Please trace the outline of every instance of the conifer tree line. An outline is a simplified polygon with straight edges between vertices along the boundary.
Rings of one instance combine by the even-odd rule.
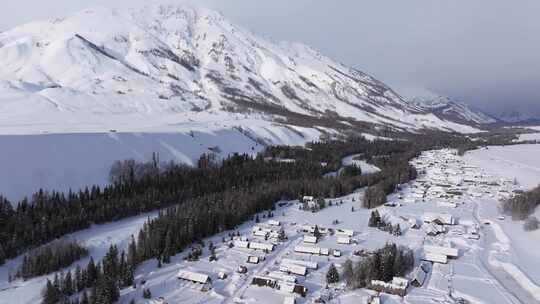
[[[7,258],[12,258],[23,252],[75,231],[87,228],[92,224],[108,222],[175,205],[181,205],[188,201],[220,199],[237,192],[245,197],[261,189],[271,189],[254,205],[244,206],[243,200],[237,200],[232,210],[244,210],[227,221],[228,225],[248,216],[249,212],[269,208],[268,197],[279,198],[290,195],[308,194],[333,197],[345,193],[353,187],[377,185],[387,193],[399,182],[411,177],[407,161],[423,150],[459,145],[465,143],[462,138],[441,133],[434,136],[417,136],[408,141],[369,141],[359,137],[308,144],[307,149],[281,146],[268,148],[256,157],[245,155],[232,155],[218,162],[212,154],[203,154],[195,167],[171,163],[162,164],[156,154],[150,162],[142,163],[131,160],[116,162],[111,169],[111,184],[105,187],[93,186],[67,193],[39,190],[30,199],[24,198],[13,208],[10,202],[0,196],[0,265]],[[367,160],[382,168],[381,172],[366,176],[348,176],[333,178],[320,178],[324,174],[339,169],[343,157],[352,154],[362,154]],[[268,157],[295,158],[295,162],[268,161]],[[291,184],[300,188],[291,190]],[[225,225],[216,221],[215,226]]]
[[[414,255],[413,251],[406,247],[400,246],[393,244],[387,244],[383,247],[365,257],[357,263],[353,263],[350,259],[343,264],[343,272],[341,276],[345,281],[348,287],[353,289],[362,288],[370,285],[372,280],[378,280],[386,282],[390,281],[396,276],[403,276],[414,268]]]
[[[520,220],[524,220],[529,216],[533,214],[537,206],[540,205],[540,186],[528,191],[520,193],[509,199],[503,202],[502,206],[503,208],[503,212],[511,216],[515,219]]]
[[[46,245],[30,252],[24,256],[15,276],[22,278],[25,280],[30,278],[47,274],[54,272],[71,265],[74,262],[88,255],[88,250],[73,240],[60,240]]]
[[[108,222],[177,204],[192,198],[214,193],[219,193],[227,189],[244,189],[263,182],[270,183],[281,180],[306,178],[310,179],[325,172],[320,164],[306,162],[286,163],[266,161],[261,157],[253,158],[247,155],[233,155],[225,159],[218,165],[207,164],[208,155],[202,155],[200,163],[202,168],[195,168],[177,164],[151,164],[126,161],[115,163],[112,177],[113,183],[106,187],[93,186],[79,191],[65,194],[56,191],[48,192],[40,190],[34,194],[30,200],[24,198],[15,208],[5,199],[0,196],[0,251],[2,259],[14,257],[27,249],[41,245],[69,233],[87,228],[92,224]]]
[[[117,247],[112,245],[101,262],[96,264],[92,257],[85,267],[77,266],[74,272],[69,271],[65,273],[55,274],[53,281],[48,280],[42,291],[43,300],[42,304],[54,304],[58,303],[67,304],[108,304],[115,303],[120,298],[120,289],[134,284],[134,279],[133,272],[137,263],[137,254],[135,250],[133,239],[128,250],[128,255],[123,251],[119,253]]]

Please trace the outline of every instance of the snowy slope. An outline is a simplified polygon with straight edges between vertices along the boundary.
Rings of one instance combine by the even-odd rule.
[[[417,106],[425,108],[437,115],[439,118],[459,123],[479,125],[496,123],[498,120],[464,103],[456,101],[448,97],[433,95],[432,96],[422,97],[414,97],[410,99],[411,103]]]
[[[442,120],[436,116],[406,102],[385,84],[361,72],[342,65],[301,44],[287,43],[274,43],[258,37],[230,23],[217,13],[206,9],[183,6],[156,6],[142,9],[117,11],[101,8],[86,10],[64,19],[26,24],[0,34],[0,133],[9,134],[84,132],[102,132],[111,129],[126,131],[175,131],[175,125],[193,122],[211,122],[236,119],[240,116],[270,121],[278,119],[294,124],[314,124],[309,118],[321,119],[331,117],[334,124],[345,121],[358,121],[373,124],[390,124],[403,130],[416,130],[422,128],[433,128],[463,132],[475,132],[474,128]]]
[[[0,156],[0,193],[14,202],[32,194],[39,189],[67,191],[71,189],[77,189],[90,185],[104,185],[108,183],[108,175],[110,167],[116,160],[131,159],[142,161],[151,159],[153,153],[158,153],[161,161],[167,162],[171,161],[192,165],[196,163],[201,154],[211,152],[222,158],[235,152],[246,153],[260,152],[265,144],[303,145],[307,142],[318,140],[323,133],[317,129],[260,124],[256,121],[244,122],[251,126],[240,129],[226,128],[222,126],[192,126],[182,132],[168,133],[81,133],[26,135],[0,135],[0,145],[2,149]]]

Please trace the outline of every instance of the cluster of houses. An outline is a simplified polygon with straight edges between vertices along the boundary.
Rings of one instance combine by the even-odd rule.
[[[479,176],[475,169],[461,165],[457,166],[444,157],[438,158],[428,153],[413,161],[419,172],[430,170],[429,180],[420,178],[416,180],[406,198],[402,197],[398,200],[385,204],[389,207],[400,207],[406,203],[417,203],[421,201],[435,201],[440,212],[427,212],[412,218],[401,218],[409,223],[410,228],[420,229],[427,235],[435,238],[425,238],[428,242],[441,243],[437,236],[447,234],[463,235],[469,239],[479,239],[479,225],[464,226],[455,215],[447,213],[462,205],[460,198],[474,189],[485,184],[484,176]],[[263,271],[255,272],[248,281],[251,285],[279,290],[288,294],[283,303],[296,303],[296,296],[305,297],[308,292],[303,279],[320,268],[316,256],[325,257],[319,261],[331,260],[331,256],[340,257],[342,252],[327,245],[329,240],[335,241],[335,245],[353,245],[355,230],[313,225],[299,225],[293,224],[301,236],[301,243],[296,244],[291,252],[279,258],[278,262],[264,264]],[[427,244],[423,247],[420,263],[407,278],[395,277],[389,282],[374,280],[368,284],[368,288],[377,292],[405,296],[409,287],[420,287],[425,284],[434,263],[447,264],[449,260],[459,258],[460,251],[450,245],[443,246]],[[232,241],[233,247],[249,249],[244,265],[238,266],[238,273],[248,273],[247,264],[258,264],[265,260],[266,254],[274,251],[284,238],[286,227],[279,221],[270,219],[263,224],[258,224],[249,232],[249,238],[238,238]],[[180,270],[177,275],[179,280],[188,282],[206,292],[212,288],[212,280],[209,275],[185,270]],[[311,206],[316,206],[318,202],[313,196],[303,196],[302,202]],[[353,255],[366,256],[368,252],[351,250]],[[370,298],[370,303],[376,303],[382,298],[375,296]],[[511,195],[509,191],[502,188],[499,193]],[[225,278],[226,274],[219,273],[218,278]],[[509,181],[499,181],[499,184],[503,185]],[[336,246],[342,250],[345,246]],[[272,265],[268,270],[266,265]],[[301,260],[305,256],[307,261]]]

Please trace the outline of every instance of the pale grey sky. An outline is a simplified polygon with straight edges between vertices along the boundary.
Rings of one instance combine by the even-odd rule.
[[[394,87],[399,92],[407,93],[413,89],[426,87],[438,93],[452,96],[492,112],[517,109],[531,109],[540,112],[540,0],[406,0],[264,0],[192,0],[191,2],[218,10],[233,22],[254,32],[276,40],[298,41],[311,45],[337,60],[371,74]],[[164,1],[144,0],[4,0],[0,12],[0,29],[4,30],[31,20],[60,17],[85,8],[98,5],[112,7],[135,7]]]

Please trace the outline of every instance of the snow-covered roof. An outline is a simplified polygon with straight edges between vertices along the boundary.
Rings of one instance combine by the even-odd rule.
[[[252,249],[265,250],[272,251],[274,250],[274,246],[273,244],[269,244],[256,242],[250,242],[249,244],[249,248]]]
[[[314,261],[308,261],[289,259],[285,258],[280,262],[283,264],[290,264],[301,265],[306,267],[310,269],[314,269],[314,270],[318,269],[318,263]]]
[[[336,232],[334,232],[338,235],[345,235],[350,237],[354,236],[354,230],[350,229],[336,229]]]
[[[349,244],[351,243],[351,239],[348,237],[338,237],[337,239],[337,243],[340,244]]]
[[[316,254],[320,254],[320,249],[319,247],[303,246],[295,246],[294,251],[302,253],[309,253]]]
[[[249,246],[249,242],[245,241],[236,240],[232,242],[235,247],[242,248],[248,248]]]
[[[296,301],[295,297],[285,297],[283,303],[284,304],[295,304],[296,302]],[[294,290],[294,287],[293,288]]]
[[[303,237],[303,242],[308,243],[317,243],[317,237],[313,236],[312,236],[307,235]]]
[[[210,281],[210,277],[208,275],[189,271],[185,270],[179,270],[177,274],[177,278],[187,280],[199,283],[204,284]]]
[[[398,286],[407,287],[409,283],[409,280],[405,278],[401,277],[393,277],[392,282],[392,284]]]
[[[296,276],[292,275],[288,275],[281,272],[273,271],[272,271],[268,273],[268,277],[277,279],[285,282],[292,283],[296,283]]]
[[[438,246],[428,245],[424,245],[424,251],[430,253],[440,254],[445,255],[451,257],[457,257],[459,256],[459,252],[457,248]]]
[[[426,272],[423,271],[421,267],[419,267],[414,271],[412,280],[410,281],[415,281],[417,282],[419,286],[423,285],[427,275]]]
[[[282,283],[284,284],[280,284],[280,290],[290,293],[292,293],[294,292],[295,284],[294,284]]]
[[[428,261],[445,264],[447,263],[447,256],[443,254],[438,254],[429,252],[425,252],[423,259],[423,260]]]
[[[247,262],[250,263],[256,264],[259,263],[259,257],[255,256],[249,256]]]
[[[307,273],[307,268],[304,266],[292,264],[282,264],[280,267],[280,271],[288,272],[293,273],[299,275],[305,276]]]

